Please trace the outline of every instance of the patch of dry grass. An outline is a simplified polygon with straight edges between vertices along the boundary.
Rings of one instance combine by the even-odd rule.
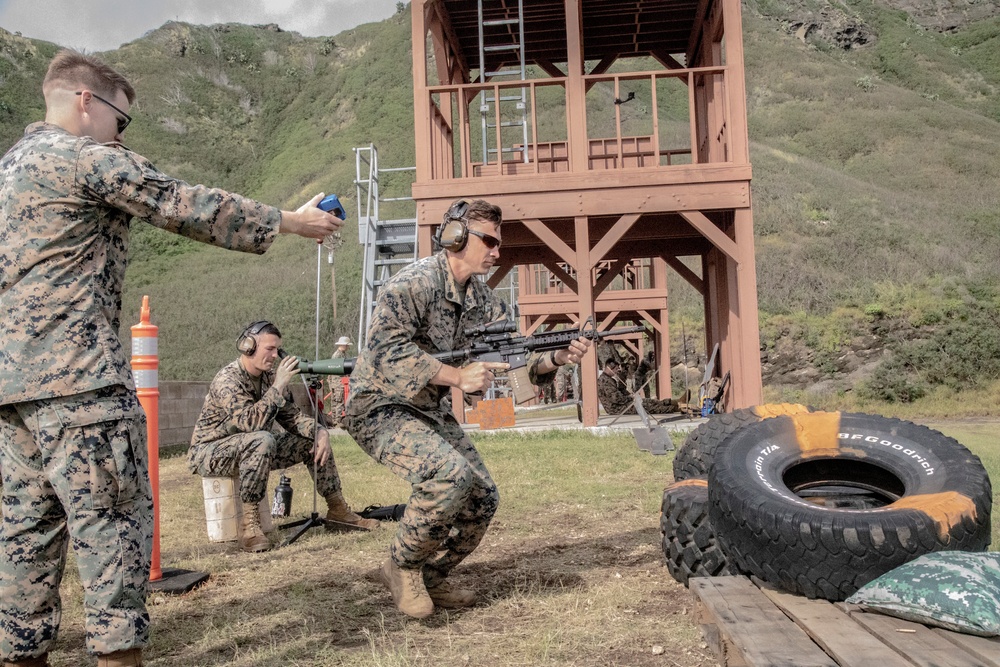
[[[184,596],[155,594],[149,599],[154,635],[146,654],[148,666],[355,666],[396,667],[452,665],[694,666],[716,664],[694,621],[694,596],[670,578],[662,563],[658,519],[662,489],[671,479],[671,458],[639,451],[630,436],[599,437],[580,432],[552,432],[528,437],[512,435],[477,437],[477,443],[501,490],[501,507],[482,545],[454,575],[459,584],[475,587],[483,595],[479,606],[459,612],[439,611],[423,622],[400,615],[376,575],[396,525],[390,522],[374,533],[329,534],[313,528],[291,545],[260,554],[242,554],[233,545],[207,543],[200,478],[189,474],[182,455],[160,461],[162,566],[210,572],[208,583]],[[409,487],[370,459],[347,437],[332,442],[347,497],[353,507],[404,502]],[[84,649],[80,584],[71,566],[62,590],[67,605],[53,667],[89,664]],[[302,466],[293,470],[293,515],[308,515],[312,508],[312,487]]]

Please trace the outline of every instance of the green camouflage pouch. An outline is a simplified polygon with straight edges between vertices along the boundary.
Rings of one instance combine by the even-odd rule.
[[[931,626],[935,626],[962,633],[988,637],[1000,635],[1000,552],[982,552],[945,551],[927,554],[894,569],[865,585],[845,601],[862,606],[867,611],[874,611]]]

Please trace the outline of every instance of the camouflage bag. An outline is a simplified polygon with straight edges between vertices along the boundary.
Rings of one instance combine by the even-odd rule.
[[[859,605],[867,611],[874,611],[931,626],[936,626],[963,633],[987,637],[1000,635],[1000,552],[979,553],[956,551],[945,551],[927,554],[894,569],[865,585],[845,601]]]

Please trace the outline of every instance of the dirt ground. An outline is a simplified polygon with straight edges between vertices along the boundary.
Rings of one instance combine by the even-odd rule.
[[[145,654],[147,667],[240,665],[417,667],[443,666],[706,667],[718,665],[695,622],[693,594],[671,578],[662,562],[657,501],[663,487],[645,483],[621,494],[542,503],[525,511],[512,502],[499,512],[480,547],[453,575],[454,582],[478,590],[480,604],[461,612],[440,610],[422,622],[398,613],[377,574],[397,524],[387,521],[374,533],[333,534],[315,527],[295,543],[258,554],[240,553],[233,544],[210,544],[205,539],[205,513],[193,509],[202,505],[200,478],[189,474],[181,456],[160,461],[162,565],[211,573],[205,585],[183,595],[153,594],[148,603],[153,624],[152,641]],[[64,617],[52,667],[94,664],[84,651],[83,612],[78,578],[71,562],[63,587]],[[391,477],[386,486],[368,491],[379,498],[399,497],[405,487]],[[653,461],[644,453],[630,465],[653,467],[654,477],[669,469],[669,462]],[[293,481],[301,502],[310,487],[300,465]],[[516,486],[533,480],[496,479],[513,497]],[[367,473],[366,462],[358,459],[344,468]],[[345,489],[361,488],[348,471]],[[615,473],[627,478],[640,477],[627,469]]]

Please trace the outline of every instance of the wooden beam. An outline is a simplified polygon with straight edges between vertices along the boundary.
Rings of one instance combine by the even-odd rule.
[[[610,328],[613,328],[613,325],[620,312],[621,311],[612,311],[603,319],[597,327],[598,331],[605,331]]]
[[[495,289],[504,278],[510,273],[514,266],[513,263],[509,265],[498,265],[496,270],[487,280],[488,287]]]
[[[546,73],[555,78],[562,78],[567,75],[559,69],[555,64],[547,60],[536,59],[535,64]]]
[[[524,219],[522,222],[524,226],[547,245],[566,263],[577,268],[578,274],[580,273],[580,268],[576,264],[578,254],[567,244],[546,226],[541,220],[535,219]]]
[[[590,267],[589,246],[589,217],[577,215],[574,219],[574,236],[577,244],[575,261],[568,263],[577,268],[578,274],[581,278],[579,282],[579,317],[582,322],[594,315],[594,298],[589,271],[581,272],[579,267]],[[596,426],[599,418],[599,403],[597,393],[597,376],[599,371],[596,359],[598,355],[587,353],[581,361],[579,367],[583,393],[583,425],[589,427]],[[567,9],[580,13],[579,0],[566,0]]]
[[[556,262],[549,261],[541,263],[565,285],[575,293],[578,292],[578,282]]]
[[[586,92],[584,73],[582,0],[564,0],[566,24],[567,64],[566,98],[567,102],[567,118],[569,134],[568,139],[570,172],[581,173],[588,171]],[[593,417],[596,426],[596,412]]]
[[[527,335],[532,335],[547,319],[549,315],[542,315],[534,320],[524,333]]]
[[[600,240],[591,251],[591,259],[593,266],[604,257],[604,256],[625,234],[635,223],[641,217],[637,214],[628,214],[621,217],[614,225]]]
[[[686,219],[692,226],[710,241],[717,248],[724,253],[731,259],[737,262],[741,260],[741,255],[735,242],[702,213],[699,211],[681,211],[680,215]]]
[[[686,54],[686,59],[689,66],[701,64],[696,57],[701,42],[704,38],[704,30],[706,18],[708,15],[708,6],[712,0],[699,0],[691,31]]]
[[[590,75],[597,75],[605,73],[616,61],[618,57],[612,56],[606,56],[592,68]]]
[[[672,268],[687,282],[696,290],[704,296],[705,290],[704,283],[702,279],[681,261],[675,257],[669,256],[662,257],[666,262]]]
[[[657,50],[655,50],[650,53],[661,65],[668,69],[685,69],[685,67],[670,54]]]
[[[625,258],[617,258],[607,272],[595,283],[593,290],[595,298],[603,292],[611,283],[614,279],[620,275],[627,261]]]
[[[656,319],[656,317],[644,310],[638,310],[639,314],[643,317],[643,319],[650,323],[657,332],[664,333],[664,325]]]
[[[428,30],[427,23],[430,19],[431,10],[423,0],[412,0],[411,5],[411,28],[415,134],[415,172],[417,181],[429,181],[432,177],[431,124],[430,99],[426,91],[427,82],[426,53],[426,37]]]

